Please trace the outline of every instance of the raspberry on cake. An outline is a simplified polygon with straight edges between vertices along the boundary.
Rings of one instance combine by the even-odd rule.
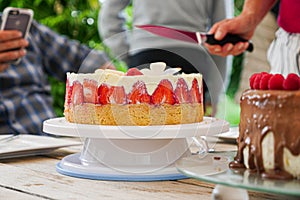
[[[251,89],[247,90],[242,94],[240,102],[241,111],[240,118],[238,144],[238,151],[234,161],[230,163],[230,168],[247,168],[251,170],[256,171],[265,178],[282,179],[300,178],[300,136],[299,132],[300,128],[300,79],[298,75],[294,74],[289,74],[286,78],[279,74],[269,74],[265,72],[254,74],[250,78],[250,83]]]
[[[201,122],[203,119],[203,114],[202,74],[182,74],[172,75],[181,69],[175,68],[166,69],[165,63],[152,63],[149,69],[145,69],[139,70],[135,68],[130,69],[125,73],[113,70],[104,70],[100,69],[91,74],[83,74],[67,73],[65,104],[64,115],[68,122],[87,124],[108,125],[136,125],[140,126],[151,125],[184,124]]]

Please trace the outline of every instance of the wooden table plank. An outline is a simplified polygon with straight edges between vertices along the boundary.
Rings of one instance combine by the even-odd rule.
[[[4,187],[0,185],[0,199],[3,200],[12,200],[10,199],[17,200],[39,200],[43,198],[41,197],[35,196],[35,194],[29,194],[17,191],[11,188]]]
[[[47,172],[43,172],[36,170],[18,166],[14,166],[6,164],[0,164],[1,176],[0,185],[3,187],[13,187],[13,189],[24,192],[55,199],[95,199],[101,196],[107,199],[162,199],[172,199],[180,197],[180,199],[200,199],[210,199],[209,195],[211,192],[211,188],[200,188],[196,185],[191,185],[174,181],[148,182],[129,182],[107,181],[100,181],[84,179],[80,179],[66,176],[57,173],[54,168]]]

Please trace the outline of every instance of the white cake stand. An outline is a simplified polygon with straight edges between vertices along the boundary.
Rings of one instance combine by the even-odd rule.
[[[204,117],[204,121],[200,123],[176,125],[152,126],[111,126],[89,125],[69,123],[63,118],[57,118],[46,120],[43,125],[43,131],[47,133],[62,136],[69,136],[82,138],[84,142],[82,151],[65,157],[58,163],[56,168],[58,172],[66,175],[83,178],[102,180],[143,181],[170,180],[182,179],[187,177],[178,172],[175,166],[175,162],[179,159],[191,155],[188,144],[186,139],[198,136],[212,136],[229,130],[229,123],[223,120],[209,117]]]

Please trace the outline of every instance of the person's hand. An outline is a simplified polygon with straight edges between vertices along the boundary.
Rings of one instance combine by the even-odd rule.
[[[105,64],[100,67],[100,69],[109,69],[116,70],[116,67],[111,63],[113,62],[106,62]]]
[[[28,41],[22,38],[22,34],[20,31],[12,30],[0,30],[0,72],[5,70],[9,65],[9,61],[10,62],[24,56],[26,53],[25,47],[28,46]]]
[[[232,19],[227,19],[219,22],[213,25],[209,32],[211,34],[215,34],[215,39],[220,40],[224,38],[227,33],[236,34],[245,39],[248,40],[253,36],[256,26],[252,22],[250,17],[240,15],[240,16],[236,17]],[[223,56],[234,55],[238,55],[245,51],[248,48],[249,44],[248,42],[239,42],[234,45],[230,43],[223,45],[225,46],[215,45],[209,45],[205,43],[205,46],[210,53],[216,55]]]

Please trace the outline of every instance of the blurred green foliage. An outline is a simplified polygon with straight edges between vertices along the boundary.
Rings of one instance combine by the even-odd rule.
[[[94,48],[101,43],[97,28],[97,22],[98,12],[100,7],[98,1],[99,0],[88,0],[84,1],[76,0],[25,0],[21,1],[17,0],[0,0],[0,10],[3,10],[6,6],[29,8],[34,11],[34,19],[45,25],[50,27],[55,31],[62,34],[74,39],[78,40],[86,44],[92,48]],[[99,48],[102,48],[101,44]]]
[[[244,1],[245,0],[234,0],[234,16],[238,16],[241,12],[243,7]]]
[[[233,57],[233,61],[232,68],[231,72],[230,79],[226,92],[226,95],[233,99],[235,99],[234,98],[239,86],[241,77],[241,73],[243,69],[243,66],[244,54],[239,54],[241,55],[235,56]]]
[[[9,6],[13,7],[28,8],[32,9],[34,12],[34,19],[43,24],[49,27],[55,31],[69,37],[69,38],[78,40],[92,48],[106,51],[110,55],[109,50],[101,43],[101,39],[99,36],[97,28],[97,23],[98,13],[101,7],[101,0],[86,0],[84,1],[76,0],[0,0],[0,11]],[[57,80],[51,77],[48,77],[52,87],[52,94],[54,98],[54,107],[58,116],[63,116],[63,110],[65,87],[65,83]],[[234,57],[232,74],[227,93],[232,98],[237,89],[240,77],[243,55]],[[127,26],[132,29],[132,11],[131,5],[125,10],[128,17]],[[235,16],[240,13],[244,0],[234,0],[235,9]],[[118,69],[123,71],[126,70],[126,66],[121,62],[112,57],[110,58]]]

